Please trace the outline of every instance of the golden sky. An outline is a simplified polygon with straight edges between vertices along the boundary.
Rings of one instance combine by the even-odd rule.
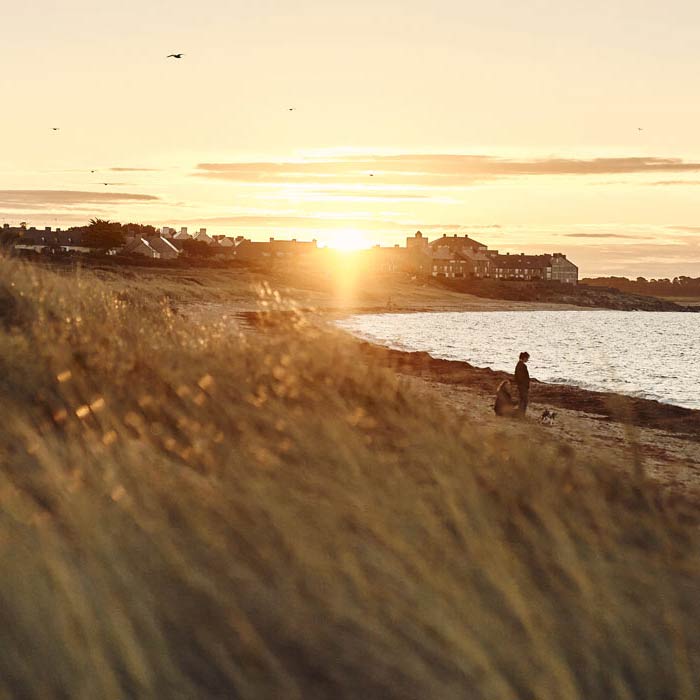
[[[121,2],[109,6],[84,0],[36,1],[3,8],[0,85],[0,222],[66,226],[97,216],[162,225],[198,227],[232,235],[314,238],[327,245],[394,244],[420,228],[431,236],[465,232],[495,248],[515,252],[566,251],[585,274],[667,276],[700,274],[700,142],[697,67],[700,63],[700,3],[687,1],[514,1],[466,2],[267,0],[246,3],[228,0]],[[182,61],[165,57],[183,51]]]

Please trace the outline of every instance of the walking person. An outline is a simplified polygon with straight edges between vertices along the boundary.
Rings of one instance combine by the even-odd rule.
[[[521,352],[519,356],[519,360],[516,366],[515,373],[515,382],[518,388],[519,398],[519,411],[521,416],[525,416],[528,404],[529,396],[530,377],[527,365],[530,356],[528,352]]]

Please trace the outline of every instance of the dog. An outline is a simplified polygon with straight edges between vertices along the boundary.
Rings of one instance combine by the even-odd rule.
[[[546,409],[542,413],[540,417],[540,422],[544,425],[553,425],[556,416],[556,412]]]

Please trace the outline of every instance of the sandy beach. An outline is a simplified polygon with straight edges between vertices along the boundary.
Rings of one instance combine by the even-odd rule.
[[[582,453],[591,452],[599,453],[612,462],[628,465],[630,469],[641,469],[647,476],[688,495],[700,496],[700,412],[659,402],[609,393],[588,391],[577,387],[532,381],[528,416],[524,420],[495,417],[493,410],[495,388],[508,374],[485,368],[476,368],[464,362],[435,359],[425,352],[402,352],[362,342],[359,347],[366,356],[389,367],[405,380],[424,392],[427,400],[442,403],[463,417],[464,421],[487,431],[519,436],[525,442],[558,442]],[[553,425],[543,426],[539,420],[544,409],[555,410],[556,417]]]

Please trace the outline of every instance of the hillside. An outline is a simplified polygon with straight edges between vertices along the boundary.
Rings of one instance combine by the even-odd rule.
[[[686,306],[681,299],[678,303],[669,300],[621,290],[610,287],[593,286],[581,283],[576,286],[552,283],[490,280],[441,280],[440,282],[445,288],[486,298],[524,302],[553,303],[592,308],[602,308],[627,311],[695,311],[696,309]]]
[[[304,698],[593,700],[691,698],[700,682],[700,513],[694,502],[673,498],[641,475],[632,446],[628,464],[610,465],[606,453],[579,453],[563,443],[535,443],[478,430],[361,352],[359,345],[294,311],[264,332],[245,332],[229,319],[196,323],[179,314],[152,279],[102,279],[90,271],[56,273],[0,259],[0,384],[5,412],[0,437],[0,621],[0,697],[33,698]],[[268,309],[287,309],[284,300],[271,289],[261,299]]]

